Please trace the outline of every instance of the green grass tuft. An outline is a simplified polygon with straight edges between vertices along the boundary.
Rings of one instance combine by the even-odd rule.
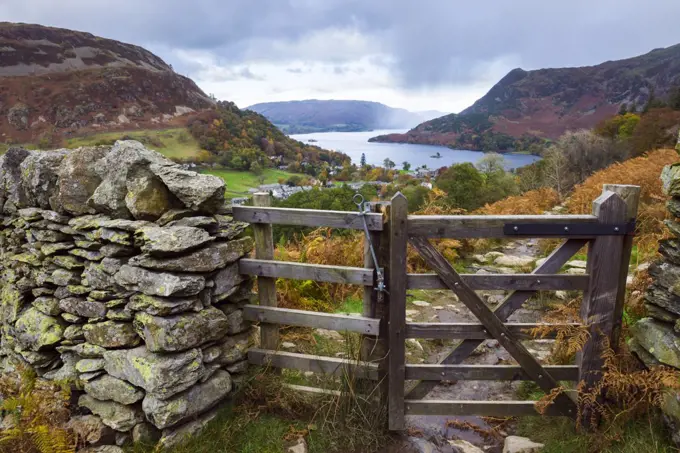
[[[262,184],[270,184],[277,183],[279,179],[283,178],[285,180],[295,174],[286,171],[268,168],[263,171],[262,175],[256,175],[251,172],[223,169],[206,169],[204,173],[214,175],[222,178],[225,182],[227,187],[226,192],[228,198],[247,194],[248,189],[257,187]]]

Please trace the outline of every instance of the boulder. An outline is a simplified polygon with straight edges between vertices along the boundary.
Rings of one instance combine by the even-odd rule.
[[[111,400],[124,405],[130,405],[142,400],[144,397],[144,392],[125,381],[112,376],[108,374],[105,374],[94,380],[85,383],[84,388],[85,392],[96,399],[104,401]]]
[[[136,294],[131,297],[127,306],[129,310],[136,311],[142,311],[151,315],[160,316],[168,316],[190,311],[199,312],[203,307],[198,297],[182,298],[168,298],[145,295],[146,294]]]
[[[17,320],[14,328],[17,341],[26,349],[32,351],[37,351],[54,346],[57,343],[62,340],[65,326],[63,322],[56,318],[45,314],[32,307],[22,313]]]
[[[103,353],[106,362],[105,369],[110,375],[126,381],[145,390],[148,394],[152,394],[159,398],[168,398],[194,385],[203,376],[204,368],[202,361],[202,353],[200,349],[193,349],[178,353],[156,354],[149,351],[143,345],[134,349],[109,351]]]
[[[204,383],[196,385],[186,391],[165,400],[158,399],[152,395],[147,395],[142,402],[142,407],[148,420],[158,428],[163,429],[174,426],[193,417],[197,416],[214,406],[227,396],[232,388],[232,381],[228,372],[220,370]]]
[[[59,316],[62,312],[59,306],[59,301],[57,298],[48,296],[40,296],[33,301],[32,306],[42,313],[46,315],[53,316]]]
[[[544,447],[544,444],[537,443],[532,441],[528,438],[516,436],[509,436],[505,438],[504,444],[503,453],[540,453]]]
[[[450,446],[454,448],[454,453],[484,453],[484,450],[481,449],[469,442],[461,439],[456,440],[449,440],[448,442]]]
[[[177,272],[195,272],[207,273],[224,267],[228,264],[232,263],[252,250],[253,244],[252,238],[248,237],[233,241],[214,243],[208,246],[182,256],[174,257],[157,258],[146,254],[138,256],[130,260],[129,264],[150,269]]]
[[[101,177],[95,172],[95,163],[104,157],[110,151],[110,147],[100,146],[98,147],[83,147],[73,150],[62,160],[58,171],[59,181],[58,189],[52,200],[52,204],[57,211],[64,211],[74,215],[95,214],[95,210],[86,204],[87,202],[101,182]]]
[[[215,240],[205,230],[197,228],[177,226],[179,227],[148,227],[137,230],[135,234],[135,241],[141,244],[141,250],[152,256],[163,257],[178,255],[192,251]]]
[[[27,197],[26,201],[28,206],[38,207],[47,209],[59,207],[50,203],[50,199],[57,190],[59,168],[64,158],[70,151],[64,149],[60,150],[33,152],[22,161],[20,167],[22,178],[22,182]]]
[[[631,327],[631,331],[632,335],[640,345],[650,354],[662,363],[676,368],[680,368],[680,339],[674,332],[672,327],[666,324],[650,318],[643,318]]]
[[[235,288],[246,279],[239,271],[237,262],[226,267],[218,272],[214,278],[215,284],[213,291],[213,296],[221,296],[225,294],[233,294]],[[217,298],[221,300],[223,298],[219,297]]]
[[[0,290],[0,299],[1,303],[0,320],[2,323],[9,324],[16,322],[25,300],[24,296],[15,285],[9,284],[4,284]]]
[[[59,308],[64,312],[88,318],[100,318],[105,316],[107,311],[106,305],[101,302],[87,300],[83,298],[73,297],[69,297],[59,301]]]
[[[663,191],[666,195],[673,196],[680,196],[680,165],[676,164],[672,164],[664,167],[661,174],[662,187]]]
[[[150,352],[174,352],[189,349],[202,344],[222,338],[227,332],[229,328],[229,319],[219,310],[211,307],[196,313],[187,313],[166,317],[153,316],[147,313],[140,312],[135,315],[134,325],[137,332],[144,340]]]
[[[93,415],[78,415],[72,417],[65,427],[70,430],[76,435],[79,440],[91,445],[95,444],[110,443],[115,442],[115,431],[103,423],[100,417]]]
[[[80,396],[78,403],[79,406],[89,409],[93,414],[98,415],[103,423],[117,431],[125,432],[130,430],[137,424],[144,420],[144,416],[136,407],[123,405],[112,401],[100,401],[86,394]]]
[[[140,423],[133,428],[132,433],[132,442],[136,444],[142,444],[151,445],[156,444],[161,437],[161,433],[159,430],[149,423]]]
[[[95,163],[95,169],[102,181],[87,202],[90,207],[116,218],[128,219],[132,217],[131,213],[127,207],[126,198],[128,191],[128,178],[133,178],[135,172],[146,167],[151,163],[155,163],[157,167],[171,166],[175,164],[157,152],[146,149],[141,143],[134,141],[117,141],[106,156]]]
[[[198,434],[209,423],[218,415],[217,408],[201,415],[195,419],[177,427],[163,430],[162,435],[158,443],[158,447],[166,450],[170,450],[177,445]]]
[[[156,272],[138,267],[127,265],[123,265],[114,276],[116,283],[127,289],[141,292],[147,295],[167,297],[180,297],[196,295],[205,287],[205,277],[198,275],[175,274]]]
[[[214,346],[219,349],[219,355],[212,362],[225,366],[231,365],[245,359],[247,354],[248,349],[251,343],[250,338],[251,332],[247,332],[236,335],[227,337],[221,342]]]
[[[155,164],[150,164],[150,170],[157,175],[173,194],[183,203],[185,207],[200,212],[210,214],[217,213],[224,204],[224,194],[226,186],[223,180],[217,176],[201,174],[191,171],[183,170],[177,166],[171,166]]]
[[[116,291],[118,287],[113,276],[109,273],[114,269],[107,267],[107,263],[103,261],[101,262],[90,262],[82,274],[83,280],[83,284],[97,290],[107,291],[105,290]]]
[[[139,168],[127,176],[127,193],[125,197],[125,203],[127,208],[135,219],[154,221],[160,217],[165,211],[170,209],[181,204],[168,190],[158,177],[145,168]]]
[[[536,261],[536,258],[531,256],[520,256],[502,255],[495,258],[494,263],[499,266],[516,267],[524,267],[530,265]]]
[[[132,324],[129,323],[110,321],[103,322],[88,324],[83,327],[85,338],[89,343],[100,346],[104,348],[121,348],[137,346],[142,341],[135,331]]]

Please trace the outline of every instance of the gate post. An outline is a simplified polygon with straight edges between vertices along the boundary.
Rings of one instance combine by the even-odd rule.
[[[380,329],[378,337],[364,335],[362,339],[360,360],[364,362],[378,363],[379,371],[380,403],[387,404],[388,387],[387,372],[387,359],[389,348],[388,344],[389,326],[389,295],[385,293],[380,294],[375,287],[377,273],[374,271],[373,281],[374,286],[364,286],[363,307],[363,316],[375,319],[380,319]],[[383,219],[383,230],[369,232],[379,266],[383,268],[386,288],[389,284],[389,229],[390,207],[389,203],[375,203],[370,205],[370,211],[376,213],[382,213]],[[364,241],[364,267],[371,269],[375,268],[368,241]]]
[[[588,288],[584,294],[581,309],[581,317],[591,335],[578,357],[580,386],[580,391],[586,393],[591,392],[601,378],[605,346],[612,345],[619,298],[621,271],[622,266],[627,266],[628,255],[624,257],[624,235],[601,235],[592,240],[588,248],[587,271],[590,277]],[[593,203],[593,213],[598,219],[598,223],[607,224],[622,224],[626,222],[628,208],[622,198],[614,192],[604,191]],[[583,398],[579,398],[580,425],[587,429],[597,422],[598,416]],[[625,291],[625,274],[623,287]]]
[[[405,426],[405,349],[407,269],[407,256],[408,230],[407,222],[408,210],[407,199],[399,191],[391,200],[389,233],[390,237],[389,266],[390,273],[389,284],[389,341],[388,376],[388,402],[389,430],[403,430]]]
[[[273,230],[271,224],[256,223],[252,224],[255,241],[255,259],[273,260],[274,254]],[[277,303],[275,283],[276,279],[269,277],[258,277],[257,281],[258,287],[259,304],[263,306],[277,307]],[[279,327],[275,324],[260,323],[260,348],[277,351],[279,340]],[[264,192],[258,192],[253,195],[253,205],[259,207],[271,207],[271,194]]]

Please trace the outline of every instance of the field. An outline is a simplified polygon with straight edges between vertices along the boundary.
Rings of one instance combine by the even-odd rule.
[[[261,175],[256,175],[250,172],[222,169],[207,169],[203,172],[209,174],[221,177],[225,181],[227,188],[226,193],[228,198],[246,194],[250,188],[254,188],[262,184],[268,184],[277,183],[279,179],[287,179],[295,174],[290,172],[274,169],[265,169]]]
[[[149,148],[157,151],[169,158],[178,159],[189,159],[197,156],[201,149],[198,143],[185,128],[172,128],[174,129],[156,130],[141,130],[129,131],[109,132],[78,137],[66,140],[65,147],[70,148],[74,148],[82,146],[103,145],[109,145],[123,137],[127,137],[139,141]]]

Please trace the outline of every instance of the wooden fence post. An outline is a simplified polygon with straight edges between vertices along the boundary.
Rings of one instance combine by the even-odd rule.
[[[380,319],[380,331],[378,337],[366,336],[362,337],[361,361],[365,362],[378,363],[381,392],[380,396],[387,405],[387,367],[389,320],[389,297],[387,293],[379,294],[374,286],[364,286],[363,316],[369,318]],[[385,280],[385,285],[389,285],[389,271],[388,267],[389,255],[389,225],[390,207],[388,203],[371,204],[371,212],[382,213],[384,224],[382,231],[370,231],[371,238],[379,266],[383,268]],[[368,241],[364,242],[364,267],[371,269],[375,268]],[[373,280],[375,285],[376,273]]]
[[[617,295],[617,301],[614,316],[614,323],[611,346],[617,350],[619,341],[622,324],[626,290],[626,284],[633,244],[633,235],[628,235],[624,238],[619,279],[619,287]],[[627,209],[626,216],[626,221],[631,221],[635,220],[637,216],[640,193],[640,187],[633,185],[625,185],[603,184],[603,193],[609,191],[618,194],[626,204]]]
[[[391,201],[389,233],[390,239],[389,266],[390,275],[389,282],[389,321],[388,398],[389,430],[403,430],[405,426],[405,342],[406,318],[407,258],[408,228],[407,222],[408,210],[407,200],[403,194],[397,193]]]
[[[252,224],[255,240],[255,255],[257,259],[273,260],[274,256],[273,228],[271,224],[259,223]],[[262,306],[277,307],[277,303],[275,283],[276,279],[271,277],[258,277],[258,286],[259,304]],[[260,345],[261,349],[277,350],[279,341],[279,327],[275,324],[261,323],[260,328]],[[271,207],[271,197],[269,193],[262,192],[254,193],[253,200],[254,206],[261,207]]]
[[[590,277],[589,287],[584,294],[581,310],[581,316],[588,329],[590,336],[579,355],[579,377],[582,384],[580,390],[586,394],[592,390],[601,377],[602,368],[604,363],[603,354],[606,344],[611,344],[615,321],[623,255],[624,236],[620,235],[603,236],[598,236],[589,244],[587,266]],[[598,223],[611,224],[623,224],[627,219],[627,206],[618,194],[606,191],[593,202],[593,215],[598,217]],[[579,397],[581,405],[580,412],[580,424],[587,428],[597,421],[597,415],[586,401]]]

